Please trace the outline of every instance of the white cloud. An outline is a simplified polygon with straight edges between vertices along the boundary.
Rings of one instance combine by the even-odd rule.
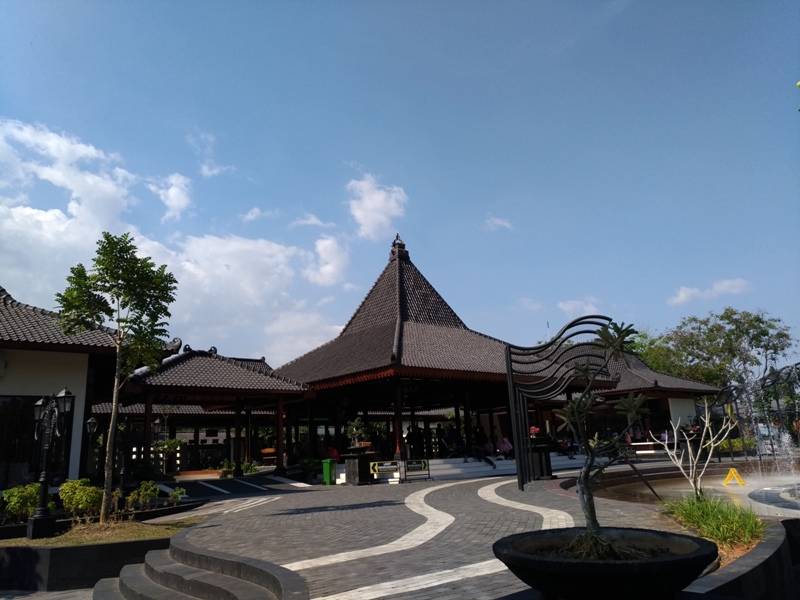
[[[258,207],[252,207],[247,212],[240,215],[239,216],[242,221],[246,223],[252,222],[264,218],[271,218],[275,217],[279,214],[279,210],[265,210]]]
[[[582,299],[562,300],[557,303],[557,307],[569,317],[573,318],[584,315],[591,314],[596,314],[600,311],[597,305],[599,303],[598,299],[592,296],[587,296]]]
[[[297,219],[290,223],[289,227],[306,226],[313,226],[327,228],[335,227],[335,223],[331,222],[323,222],[314,213],[307,213],[301,218]]]
[[[248,238],[232,235],[171,235],[164,241],[148,238],[123,218],[132,207],[151,210],[152,204],[134,204],[134,188],[155,185],[160,192],[183,184],[182,180],[135,175],[123,170],[119,156],[102,151],[67,134],[55,133],[42,126],[0,120],[0,196],[22,200],[0,203],[0,283],[21,301],[53,309],[55,292],[63,288],[69,268],[77,262],[89,262],[101,231],[131,231],[142,254],[152,256],[157,264],[166,264],[178,280],[178,290],[170,321],[170,331],[195,347],[217,346],[223,354],[260,356],[266,347],[279,349],[279,355],[267,357],[274,364],[291,357],[292,352],[307,350],[319,338],[336,334],[338,327],[327,324],[322,313],[315,313],[308,331],[301,331],[303,338],[294,338],[292,328],[276,329],[265,338],[265,327],[281,314],[292,314],[303,310],[297,301],[299,277],[308,271],[321,282],[341,277],[342,263],[336,256],[336,247],[322,260],[325,244],[317,247],[317,254],[296,246],[283,244],[260,238]],[[36,208],[40,193],[56,190],[48,201],[57,207]],[[171,208],[185,210],[181,200]],[[62,196],[63,207],[56,206]],[[318,337],[313,336],[316,322]]]
[[[303,272],[306,279],[318,285],[325,286],[332,285],[341,281],[349,261],[349,257],[347,249],[341,245],[337,239],[329,236],[325,236],[316,240],[315,245],[316,257],[313,261]]]
[[[318,312],[299,311],[295,310],[277,313],[264,327],[264,332],[269,340],[266,347],[266,356],[271,364],[280,365],[334,338],[341,330],[343,326],[327,324],[322,316]]]
[[[667,299],[667,303],[671,305],[681,305],[699,299],[708,300],[717,298],[724,295],[738,295],[746,292],[750,290],[751,286],[750,282],[742,278],[715,280],[709,288],[703,289],[681,286],[672,297]]]
[[[500,229],[505,229],[509,230],[513,229],[512,223],[507,219],[494,216],[490,216],[484,221],[485,228],[490,231],[496,231]]]
[[[407,195],[401,186],[385,186],[378,183],[375,177],[368,173],[360,179],[350,181],[347,185],[347,189],[350,195],[349,206],[350,211],[358,226],[358,235],[367,239],[376,240],[391,234],[393,229],[393,219],[401,217],[405,214],[405,207],[407,203]]]
[[[119,165],[120,159],[116,154],[104,152],[69,135],[56,133],[43,126],[0,119],[0,190],[4,199],[0,204],[0,284],[18,295],[23,294],[26,301],[47,308],[53,308],[55,289],[62,287],[70,266],[89,257],[102,230],[119,231],[125,227],[119,216],[133,203],[131,188],[138,179]],[[32,206],[28,193],[35,189],[36,193],[45,188],[56,192],[54,199],[64,198],[65,207],[42,209]]]
[[[201,160],[200,173],[204,178],[208,178],[216,176],[226,172],[231,172],[235,170],[234,165],[221,165],[216,163],[214,157],[214,147],[216,142],[216,138],[213,134],[202,131],[197,131],[186,136],[187,141]]]
[[[190,192],[191,180],[187,177],[178,173],[174,173],[160,180],[156,180],[148,184],[150,191],[157,195],[167,208],[167,210],[161,220],[162,223],[170,220],[178,220],[182,214],[191,204],[191,196]]]
[[[543,307],[542,303],[536,301],[531,298],[527,297],[523,297],[519,299],[519,303],[520,307],[530,311],[535,312],[541,310]]]

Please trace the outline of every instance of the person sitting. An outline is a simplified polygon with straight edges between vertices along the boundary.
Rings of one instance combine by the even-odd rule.
[[[513,447],[507,437],[503,436],[496,444],[497,450],[504,458],[508,459],[513,457]]]

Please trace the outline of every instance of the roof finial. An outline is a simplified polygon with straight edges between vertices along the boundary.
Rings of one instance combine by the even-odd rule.
[[[405,259],[409,259],[409,254],[406,249],[406,245],[400,237],[398,232],[392,244],[390,255],[390,260],[394,260],[396,258]]]

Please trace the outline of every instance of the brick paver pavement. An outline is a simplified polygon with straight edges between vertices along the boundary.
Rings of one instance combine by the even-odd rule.
[[[250,510],[215,517],[192,531],[190,541],[213,549],[260,558],[281,564],[380,545],[397,539],[425,522],[424,518],[408,509],[403,500],[413,492],[442,484],[438,482],[417,482],[399,485],[312,487]],[[534,513],[487,502],[478,496],[478,489],[499,480],[486,477],[478,481],[463,482],[430,492],[424,500],[428,505],[455,517],[455,521],[435,537],[410,550],[368,557],[299,571],[309,584],[312,599],[349,592],[360,588],[485,562],[494,558],[491,548],[495,540],[509,534],[541,528],[542,518]],[[384,597],[396,600],[417,600],[440,599],[529,600],[535,597],[507,570]],[[562,490],[558,480],[533,483],[522,493],[511,478],[504,478],[511,483],[497,488],[499,496],[513,501],[565,511],[574,517],[577,526],[583,521],[574,489]],[[598,498],[597,507],[601,524],[633,526],[680,531],[678,526],[659,512],[656,506]]]

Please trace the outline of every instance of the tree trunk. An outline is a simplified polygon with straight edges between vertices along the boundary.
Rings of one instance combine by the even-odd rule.
[[[597,518],[596,509],[590,481],[594,459],[592,455],[587,455],[586,459],[577,479],[577,490],[582,510],[585,518],[587,534],[594,536],[599,535],[600,527]],[[585,447],[585,452],[589,449]]]
[[[104,475],[104,485],[101,509],[100,514],[100,524],[105,524],[108,520],[111,508],[112,494],[115,438],[118,414],[119,390],[119,381],[121,365],[121,348],[117,345],[116,352],[116,358],[112,404],[109,426],[106,442],[106,451]]]

